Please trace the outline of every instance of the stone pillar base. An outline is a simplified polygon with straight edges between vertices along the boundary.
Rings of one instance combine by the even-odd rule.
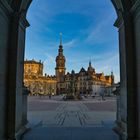
[[[127,131],[126,126],[127,126],[125,122],[120,121],[116,121],[116,127],[112,129],[120,136],[120,140],[127,140]]]
[[[28,123],[27,125],[23,126],[15,135],[16,140],[21,140],[23,136],[26,132],[30,130],[30,127],[28,127]]]

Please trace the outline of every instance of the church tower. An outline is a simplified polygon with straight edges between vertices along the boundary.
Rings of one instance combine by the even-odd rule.
[[[57,82],[64,82],[65,70],[66,72],[65,64],[66,60],[64,55],[63,54],[63,50],[62,39],[62,35],[60,32],[60,43],[58,52],[58,56],[56,58],[56,66],[55,70]]]

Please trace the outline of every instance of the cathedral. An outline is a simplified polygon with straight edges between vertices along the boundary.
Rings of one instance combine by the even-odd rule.
[[[30,95],[39,95],[37,94],[46,95],[53,95],[68,94],[70,93],[76,95],[82,94],[91,95],[98,95],[104,92],[112,87],[114,83],[114,76],[112,71],[110,75],[104,75],[104,73],[96,73],[95,68],[92,67],[91,60],[87,69],[81,68],[78,74],[74,72],[76,71],[72,70],[71,73],[67,72],[66,74],[66,66],[65,68],[66,59],[63,53],[63,50],[62,39],[61,37],[58,51],[58,55],[56,58],[56,62],[55,75],[53,76],[46,75],[48,74],[43,75],[43,63],[40,61],[38,62],[34,60],[26,60],[24,63],[24,83],[26,87],[30,90]]]

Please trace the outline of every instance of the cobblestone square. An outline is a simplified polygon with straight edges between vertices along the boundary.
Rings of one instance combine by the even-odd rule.
[[[36,126],[24,136],[23,140],[30,140],[28,139],[38,140],[42,139],[53,140],[57,139],[58,140],[91,140],[95,139],[100,140],[117,140],[118,136],[112,131],[114,124],[116,116],[116,101],[114,97],[106,98],[105,102],[99,99],[101,98],[95,99],[89,97],[80,101],[64,101],[62,100],[62,96],[55,96],[50,99],[46,96],[47,97],[29,97],[28,100],[28,119],[30,123],[35,123],[35,121],[40,120],[41,121],[40,125]]]

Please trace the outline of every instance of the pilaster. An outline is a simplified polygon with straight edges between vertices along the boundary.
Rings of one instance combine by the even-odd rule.
[[[136,65],[135,72],[136,76],[135,83],[135,87],[137,90],[136,89],[137,99],[136,103],[137,107],[137,126],[138,124],[137,131],[137,136],[139,140],[140,140],[140,1],[138,0],[134,3],[134,4],[131,10],[132,16],[133,14],[134,19],[133,24],[134,22],[134,37],[135,45],[135,49],[136,55],[135,53],[136,58],[135,61]]]
[[[22,105],[23,97],[22,92],[23,74],[24,57],[25,45],[25,30],[29,25],[26,19],[24,10],[19,13],[14,13],[12,17],[10,28],[10,38],[8,54],[8,98],[7,107],[8,105],[7,112],[7,133],[8,139],[13,139],[15,138],[15,134],[22,129],[22,116],[23,114],[22,109]]]
[[[10,28],[9,28],[12,12],[13,14],[13,11],[8,4],[6,0],[1,0],[0,3],[0,139],[3,140],[5,139],[6,129],[6,125],[7,121],[6,117],[7,107],[7,101],[8,97],[7,92],[7,71],[8,71],[7,67],[8,63],[8,58],[7,60],[8,55],[7,51],[9,46],[9,34]]]
[[[118,18],[115,23],[114,25],[118,27],[119,29],[119,40],[120,60],[120,73],[121,73],[120,77],[121,81],[120,85],[121,91],[120,91],[121,111],[121,119],[122,123],[121,124],[125,135],[123,136],[122,134],[122,138],[125,139],[131,140],[136,138],[137,140],[138,136],[137,130],[138,126],[137,106],[137,92],[136,83],[137,85],[136,78],[136,50],[135,46],[134,29],[134,21],[133,23],[134,18],[131,12],[126,8],[126,11],[118,10]]]

